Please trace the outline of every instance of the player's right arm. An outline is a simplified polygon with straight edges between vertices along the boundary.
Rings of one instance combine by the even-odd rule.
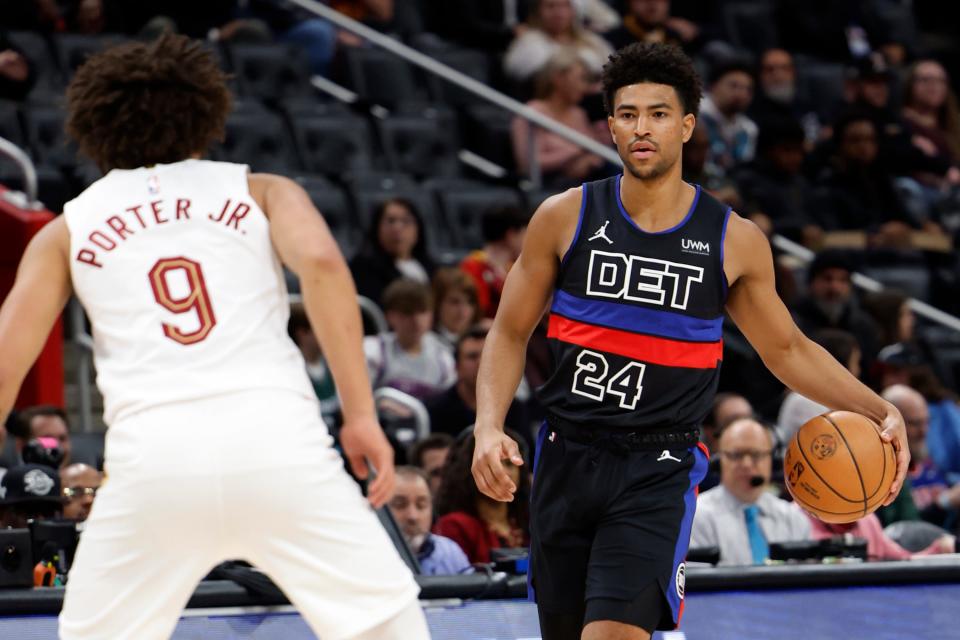
[[[486,339],[477,380],[477,415],[474,432],[476,442],[472,470],[479,490],[491,498],[503,501],[511,501],[516,488],[503,467],[502,461],[508,459],[515,464],[523,464],[518,445],[504,433],[504,420],[522,376],[529,337],[542,316],[551,297],[562,256],[571,242],[577,225],[580,205],[580,189],[572,189],[548,199],[537,209],[528,226],[521,255],[508,274],[494,323]]]
[[[394,480],[393,451],[377,420],[362,344],[362,325],[355,286],[348,267],[330,230],[302,187],[287,178],[258,173],[249,178],[251,192],[270,220],[271,238],[281,260],[299,277],[305,310],[320,343],[336,384],[344,417],[344,425],[340,433],[340,442],[356,475],[361,478],[367,478],[366,457],[376,467],[377,477],[368,487],[368,500],[378,509],[392,496]]]
[[[0,308],[0,425],[4,422],[12,409],[24,378],[40,353],[54,324],[62,311],[72,291],[69,269],[69,235],[64,219],[60,217],[46,225],[29,243],[21,260],[13,287]]]

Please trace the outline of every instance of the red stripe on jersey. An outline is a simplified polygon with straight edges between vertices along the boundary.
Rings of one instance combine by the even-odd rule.
[[[711,342],[686,342],[639,334],[582,323],[555,315],[551,315],[548,328],[548,337],[583,347],[620,355],[641,362],[665,366],[707,369],[714,369],[722,359],[722,340]]]

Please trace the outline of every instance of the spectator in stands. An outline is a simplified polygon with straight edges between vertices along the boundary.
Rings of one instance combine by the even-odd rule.
[[[620,27],[604,35],[615,49],[620,49],[635,42],[645,42],[666,43],[678,46],[683,46],[683,37],[669,24],[670,14],[670,0],[627,0],[626,4],[627,12]]]
[[[529,27],[513,40],[504,56],[504,69],[508,78],[517,83],[529,82],[543,69],[561,47],[574,47],[592,78],[598,77],[604,63],[613,51],[608,43],[596,34],[584,29],[578,17],[572,0],[536,0],[528,22]]]
[[[810,539],[810,524],[797,506],[774,496],[767,489],[772,473],[772,458],[775,442],[773,432],[752,418],[742,418],[730,423],[720,434],[719,449],[721,485],[700,494],[693,522],[690,547],[697,548],[717,546],[720,551],[719,565],[739,565],[764,564],[769,557],[769,543]]]
[[[16,425],[15,446],[18,456],[22,456],[23,449],[30,441],[39,438],[54,438],[62,455],[61,469],[70,463],[71,446],[69,428],[65,411],[60,408],[50,405],[39,405],[25,409],[19,413]]]
[[[818,193],[817,222],[827,231],[861,230],[868,232],[872,244],[879,246],[906,246],[910,240],[910,216],[894,185],[893,179],[879,159],[879,135],[875,122],[864,113],[852,112],[841,117],[834,126],[836,150],[829,167],[817,178]]]
[[[19,101],[25,99],[35,83],[36,77],[29,60],[21,50],[11,43],[4,31],[0,30],[0,100],[14,100]]]
[[[459,340],[455,348],[456,382],[448,389],[432,398],[427,403],[432,431],[447,433],[455,437],[475,422],[477,397],[476,386],[480,359],[487,333],[487,328],[475,327],[466,332]],[[515,429],[528,436],[523,409],[519,403],[514,400],[507,414],[506,422]],[[531,438],[526,437],[528,444]]]
[[[744,418],[749,418],[755,415],[753,407],[745,397],[737,393],[727,391],[716,394],[711,411],[704,421],[701,434],[701,439],[714,456],[718,448],[717,438],[724,427],[736,420]],[[717,486],[720,482],[720,473],[716,465],[711,465],[708,469],[706,475],[699,485],[699,491],[704,492]]]
[[[474,324],[479,320],[479,304],[476,286],[470,276],[458,268],[443,268],[436,271],[432,282],[435,322],[434,330],[444,343],[453,351],[461,336]]]
[[[955,525],[960,505],[960,484],[953,485],[930,457],[927,438],[929,423],[929,410],[923,396],[915,390],[905,385],[893,385],[883,390],[882,396],[900,411],[904,419],[911,458],[908,473],[910,495],[919,515],[913,519],[921,518],[939,526],[948,525],[948,518]]]
[[[902,114],[913,141],[927,156],[937,158],[950,167],[942,180],[935,180],[936,187],[945,183],[960,184],[960,114],[956,97],[950,89],[948,73],[938,61],[926,59],[916,62],[910,69],[905,80],[905,91]]]
[[[447,457],[454,442],[453,437],[445,433],[433,433],[414,445],[410,450],[409,457],[410,464],[424,471],[427,476],[431,493],[435,498],[438,494]]]
[[[56,470],[44,465],[25,464],[10,468],[0,481],[0,529],[9,527],[16,528],[27,528],[29,520],[42,520],[58,518],[61,514],[63,505],[61,494],[61,484]]]
[[[723,171],[727,171],[737,164],[750,161],[754,157],[758,132],[757,125],[745,114],[753,98],[754,77],[751,67],[742,61],[733,60],[716,65],[711,71],[709,78],[709,89],[700,104],[700,122],[705,126],[711,142],[707,161]]]
[[[840,329],[848,332],[856,338],[862,354],[860,372],[868,371],[877,352],[877,330],[871,318],[860,307],[858,299],[853,290],[851,276],[853,269],[852,259],[845,252],[838,250],[825,250],[818,254],[808,267],[807,276],[808,292],[798,300],[793,310],[798,326],[809,336],[823,329]]]
[[[735,392],[725,391],[716,394],[711,410],[704,422],[701,438],[711,452],[716,452],[718,445],[718,437],[721,430],[736,419],[752,417],[755,411],[747,398]]]
[[[327,366],[322,350],[310,324],[302,303],[291,304],[288,332],[303,356],[311,383],[320,403],[321,411],[324,415],[330,415],[336,413],[339,408],[339,401],[335,384],[332,374]]]
[[[434,532],[448,537],[457,542],[466,554],[471,563],[490,563],[490,549],[526,546],[529,542],[529,473],[505,460],[504,465],[518,489],[512,502],[496,501],[480,493],[472,477],[471,467],[475,443],[473,433],[469,433],[455,446],[446,465],[440,493],[437,500],[440,517],[434,526]],[[507,428],[506,433],[524,448],[522,436]],[[522,453],[525,460],[529,459],[524,449]]]
[[[579,104],[585,96],[588,86],[587,69],[576,51],[570,48],[560,48],[537,75],[535,87],[535,98],[527,103],[529,107],[603,144],[609,144],[609,131],[602,135],[590,124],[587,113]],[[582,183],[604,166],[605,160],[558,135],[537,127],[534,134],[536,160],[546,185],[559,189]],[[512,121],[511,136],[517,169],[522,173],[529,173],[531,164],[530,151],[530,123],[519,115]]]
[[[515,261],[519,257],[529,218],[518,208],[511,206],[498,206],[484,212],[481,225],[482,233],[485,243],[483,248],[469,254],[460,264],[460,268],[472,277],[476,285],[481,314],[488,318],[493,318],[498,307],[506,276]]]
[[[908,298],[900,292],[888,290],[884,290],[870,294],[864,297],[864,307],[872,316],[878,329],[879,343],[881,348],[898,343],[914,343],[914,335],[915,317],[910,307]]]
[[[812,196],[810,183],[802,172],[805,155],[804,145],[805,135],[799,123],[789,117],[766,120],[766,124],[760,131],[758,141],[758,156],[755,161],[735,171],[733,176],[744,199],[763,214],[771,230],[806,244],[815,244],[822,234],[822,230],[814,224],[811,212],[815,205]],[[765,225],[757,223],[763,229]]]
[[[384,291],[391,282],[401,277],[427,284],[434,270],[434,263],[428,252],[426,234],[422,217],[413,203],[401,198],[391,198],[382,203],[375,211],[364,243],[357,255],[349,263],[359,294],[381,305]]]
[[[410,466],[398,466],[395,471],[396,481],[394,493],[388,504],[390,511],[398,525],[408,547],[417,558],[423,575],[448,575],[465,573],[471,569],[471,565],[463,551],[457,543],[449,538],[430,532],[433,519],[433,498],[428,486],[428,478],[422,469]]]
[[[927,439],[928,450],[937,467],[946,474],[960,474],[960,408],[956,394],[944,387],[929,365],[918,364],[908,367],[908,385],[919,392],[926,399],[929,416]]]
[[[682,154],[682,168],[684,181],[693,184],[698,184],[712,195],[733,208],[743,213],[742,208],[743,201],[735,183],[727,176],[725,171],[707,161],[710,148],[710,139],[705,125],[697,125],[694,130],[689,141],[683,145]]]
[[[433,323],[433,309],[431,293],[427,285],[410,279],[402,278],[390,284],[384,293],[383,302],[386,319],[391,331],[364,338],[364,348],[373,388],[392,387],[424,400],[441,392],[452,384],[455,379],[455,367],[453,358],[438,336],[429,330]]]
[[[777,420],[777,433],[780,442],[788,442],[802,425],[814,417],[830,411],[827,407],[813,401],[794,391],[790,391],[781,405]],[[811,335],[812,339],[849,370],[855,376],[859,378],[861,374],[860,364],[862,357],[860,348],[855,337],[847,331],[836,329],[822,329]]]
[[[796,69],[793,56],[783,48],[772,48],[761,53],[758,80],[758,89],[748,112],[751,118],[759,124],[762,134],[767,121],[794,120],[808,125],[811,129],[810,133],[805,132],[805,137],[810,142],[815,142],[819,129],[819,119],[812,105],[801,99],[798,94]]]
[[[884,533],[881,523],[876,513],[872,513],[850,524],[833,524],[824,522],[809,514],[805,514],[811,526],[811,538],[815,540],[831,538],[837,536],[850,536],[867,541],[867,560],[906,560],[917,557],[956,552],[956,537],[950,534],[946,534],[935,540],[927,548],[915,553],[903,548]]]
[[[78,522],[84,522],[88,517],[97,492],[102,482],[102,474],[91,466],[81,463],[76,463],[61,469],[60,475],[64,500],[63,513],[64,518]]]

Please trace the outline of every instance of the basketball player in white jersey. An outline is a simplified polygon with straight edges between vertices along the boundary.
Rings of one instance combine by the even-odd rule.
[[[66,206],[63,215],[45,227],[27,247],[12,291],[0,309],[0,420],[10,412],[19,387],[72,291],[80,298],[92,323],[98,381],[105,403],[107,476],[86,525],[70,575],[60,622],[61,639],[167,639],[197,582],[216,564],[230,558],[245,558],[272,577],[322,639],[428,639],[417,586],[355,483],[348,477],[323,423],[301,356],[286,334],[288,303],[280,261],[299,274],[306,309],[336,380],[345,417],[340,441],[356,474],[367,477],[366,458],[378,471],[368,490],[368,502],[378,508],[390,497],[394,480],[391,449],[377,422],[361,346],[361,323],[350,273],[325,223],[302,190],[284,177],[248,174],[246,166],[197,160],[222,132],[230,101],[224,77],[209,52],[184,37],[167,35],[150,44],[130,43],[94,56],[76,73],[68,90],[68,131],[107,174]]]

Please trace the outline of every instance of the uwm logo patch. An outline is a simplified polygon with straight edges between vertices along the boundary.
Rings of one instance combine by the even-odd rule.
[[[586,295],[648,303],[682,310],[686,310],[692,285],[703,281],[704,268],[686,264],[618,253],[593,250],[590,256]]]
[[[685,238],[681,238],[681,251],[687,253],[691,253],[699,255],[710,255],[710,244],[707,242]]]

